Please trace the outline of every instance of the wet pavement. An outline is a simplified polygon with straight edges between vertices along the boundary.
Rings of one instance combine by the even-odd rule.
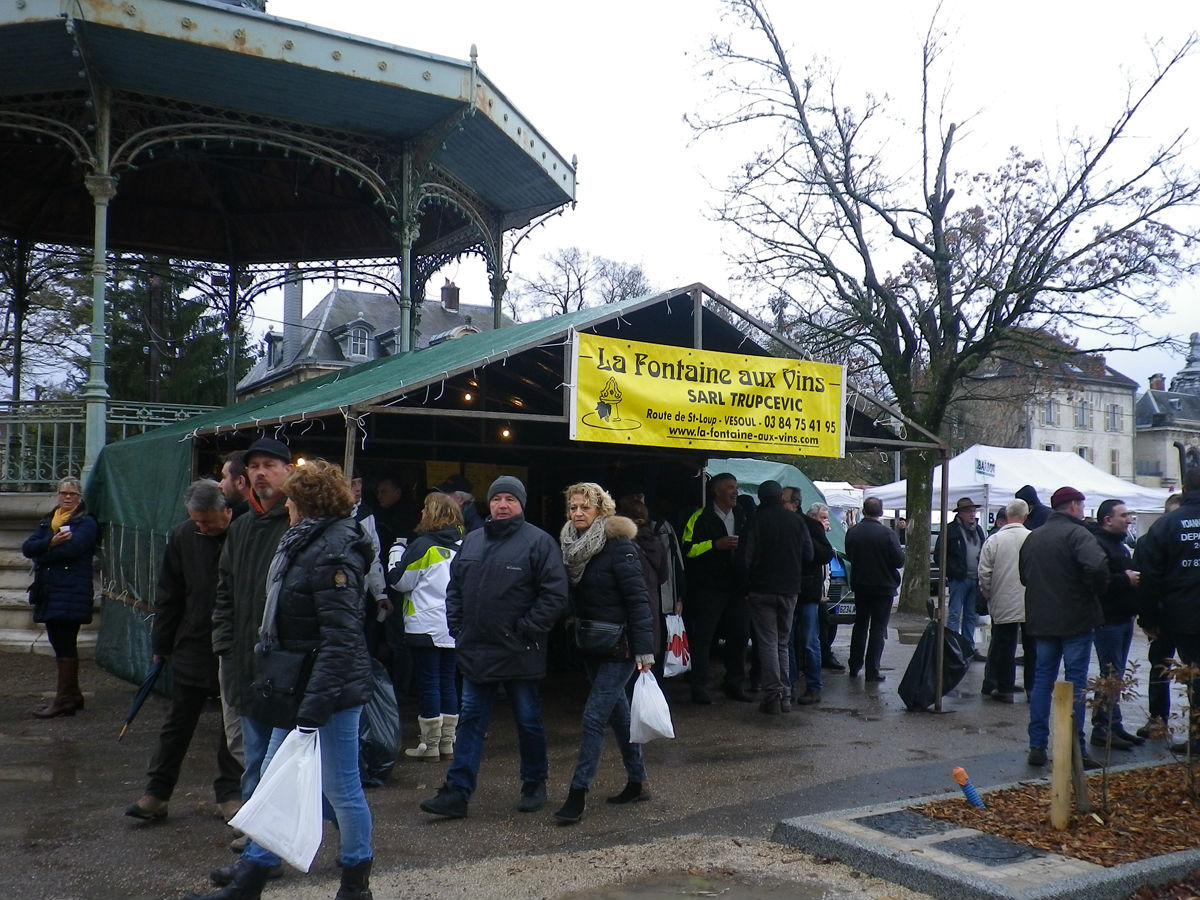
[[[914,897],[902,888],[857,878],[854,871],[769,842],[777,822],[793,817],[896,801],[956,789],[949,771],[962,764],[980,789],[1043,774],[1025,767],[1027,705],[998,703],[979,697],[982,664],[975,665],[940,714],[906,712],[895,691],[924,622],[914,616],[894,616],[881,686],[827,671],[822,704],[772,718],[719,695],[708,708],[688,703],[689,687],[677,679],[667,682],[677,737],[645,747],[653,800],[618,808],[601,802],[625,783],[618,757],[610,741],[582,823],[569,827],[556,826],[549,814],[561,803],[574,761],[585,684],[576,672],[555,676],[545,683],[544,699],[551,754],[550,801],[541,813],[519,815],[515,737],[506,705],[498,704],[469,818],[459,821],[435,821],[416,808],[442,782],[443,765],[400,759],[387,784],[367,792],[375,818],[376,865],[372,883],[377,897],[644,897],[669,895],[743,897]],[[146,766],[168,704],[154,694],[122,744],[115,741],[135,688],[84,661],[81,676],[88,708],[75,716],[39,722],[28,713],[54,681],[52,658],[0,652],[0,802],[7,814],[0,825],[8,852],[0,876],[0,895],[19,897],[174,897],[205,887],[208,870],[232,861],[228,830],[217,816],[211,792],[218,716],[215,706],[202,721],[166,820],[144,824],[123,816],[123,809],[142,793]],[[309,876],[293,872],[268,886],[266,896],[331,897],[337,885],[333,833],[329,830]],[[1121,755],[1123,763],[1168,757],[1161,741]],[[1144,699],[1126,704],[1126,721],[1132,728],[1144,721]],[[406,742],[415,732],[415,709],[409,704],[403,724]],[[845,658],[850,628],[841,628],[836,649]],[[1139,636],[1132,657],[1144,660],[1145,643]]]

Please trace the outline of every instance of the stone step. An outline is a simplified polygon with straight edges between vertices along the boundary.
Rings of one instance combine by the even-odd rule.
[[[50,646],[43,629],[39,627],[35,628],[18,629],[0,628],[0,649],[10,652],[27,652],[53,656],[53,650]],[[77,644],[80,656],[89,659],[94,657],[98,633],[93,630],[85,629],[80,632]]]

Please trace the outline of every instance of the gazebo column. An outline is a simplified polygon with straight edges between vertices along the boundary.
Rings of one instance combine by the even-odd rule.
[[[84,466],[81,475],[85,485],[106,441],[106,418],[108,394],[106,378],[106,339],[107,215],[109,203],[116,193],[116,180],[112,175],[94,174],[85,176],[85,184],[94,201],[94,249],[92,265],[93,302],[90,343],[89,376],[83,391],[86,415]]]

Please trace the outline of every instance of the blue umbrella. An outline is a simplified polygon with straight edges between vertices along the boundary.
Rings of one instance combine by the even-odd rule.
[[[165,664],[165,659],[159,659],[153,663],[133,699],[126,720],[119,733],[118,742],[122,740],[134,719],[150,693]]]

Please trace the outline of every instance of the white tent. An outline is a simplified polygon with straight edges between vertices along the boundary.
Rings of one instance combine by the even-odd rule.
[[[860,509],[865,492],[860,488],[856,488],[848,482],[840,481],[814,481],[813,483],[820,492],[824,495],[826,504],[831,507],[850,509]]]
[[[1104,499],[1122,499],[1131,510],[1142,512],[1161,512],[1169,492],[1164,489],[1142,487],[1107,473],[1073,453],[975,445],[949,460],[949,505],[951,509],[958,498],[967,497],[991,510],[1004,506],[1015,497],[1015,492],[1025,485],[1033,485],[1043,503],[1048,506],[1052,493],[1062,486],[1074,487],[1086,495],[1085,509],[1089,516]],[[866,495],[880,498],[885,508],[906,508],[906,479],[890,484],[866,489]],[[934,469],[932,506],[936,514],[941,505],[941,466]]]

